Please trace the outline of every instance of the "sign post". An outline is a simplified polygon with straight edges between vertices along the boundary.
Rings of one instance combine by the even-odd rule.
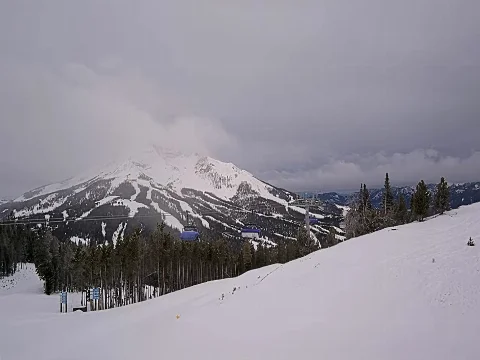
[[[67,303],[67,292],[62,291],[60,294],[60,312],[68,312]],[[65,309],[65,311],[62,310]]]
[[[93,288],[93,298],[95,301],[95,310],[98,310],[98,302],[100,295],[100,288]]]

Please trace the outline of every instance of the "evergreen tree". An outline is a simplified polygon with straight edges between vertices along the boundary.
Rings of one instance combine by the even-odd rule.
[[[382,198],[383,215],[386,217],[390,212],[393,208],[394,204],[394,198],[392,192],[388,173],[386,173],[384,189],[383,191]]]
[[[371,201],[369,192],[365,184],[363,184],[363,189],[362,193],[363,199],[363,204],[362,224],[363,228],[362,229],[362,233],[365,234],[378,230],[379,226],[377,223],[378,219],[377,213],[373,207]]]
[[[360,224],[360,214],[357,208],[353,207],[351,207],[349,211],[346,213],[345,220],[345,232],[346,236],[348,239],[357,237],[358,236],[362,234],[359,234]]]
[[[362,184],[361,189],[359,196],[360,200],[360,204],[359,209],[360,213],[364,214],[368,211],[372,210],[373,208],[371,201],[369,192],[366,186],[366,184]]]
[[[297,237],[297,242],[299,246],[300,256],[304,256],[310,253],[319,249],[318,244],[316,244],[314,240],[311,235],[312,234],[308,234],[306,228],[302,226],[299,230]]]
[[[276,262],[281,263],[283,263],[282,264],[287,262],[287,253],[286,246],[284,241],[280,241],[277,246],[277,258]]]
[[[410,199],[410,210],[413,215],[415,213],[414,208],[415,210],[415,192],[413,192]]]
[[[51,251],[52,247],[51,245],[53,237],[49,230],[45,235],[40,237],[36,244],[34,254],[36,271],[39,276],[44,282],[45,292],[48,296],[50,294],[54,291],[55,275],[52,260],[53,257]]]
[[[364,184],[361,184],[356,203],[356,211],[359,213],[363,214],[365,206],[364,205],[364,198],[365,200],[364,191]]]
[[[301,257],[300,251],[299,249],[299,245],[298,241],[289,241],[287,245],[287,261],[290,261],[295,259]]]
[[[437,186],[435,196],[435,210],[441,214],[442,214],[450,209],[450,196],[449,187],[444,177],[442,177],[440,182]]]
[[[359,193],[354,197],[352,201],[349,205],[350,209],[346,214],[345,219],[345,232],[348,239],[356,237],[360,235],[361,219],[363,211],[363,184],[361,184]]]
[[[250,270],[252,267],[252,259],[251,244],[247,241],[246,240],[242,248],[242,261],[244,265],[246,271]]]
[[[332,225],[329,230],[329,234],[327,236],[327,243],[329,247],[333,246],[338,244],[338,240],[336,236],[336,231],[334,227]]]
[[[395,217],[396,221],[400,224],[404,224],[407,220],[408,212],[406,203],[405,198],[403,194],[399,194],[398,201],[396,207],[396,212]]]
[[[362,184],[361,189],[356,200],[350,210],[347,214],[345,222],[346,228],[346,234],[348,238],[364,235],[380,228],[379,219],[377,212],[373,207],[371,201],[368,189],[367,190],[366,184]]]
[[[416,216],[418,220],[423,221],[424,218],[428,216],[430,206],[431,196],[425,183],[422,179],[417,185],[414,195],[412,203],[413,207],[413,211]]]

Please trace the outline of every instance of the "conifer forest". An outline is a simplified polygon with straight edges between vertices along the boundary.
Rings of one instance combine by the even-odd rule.
[[[381,207],[377,208],[373,207],[368,189],[366,185],[362,184],[356,197],[350,205],[350,209],[347,214],[345,220],[345,229],[347,239],[356,237],[377,231],[384,228],[400,225],[415,221],[422,221],[427,217],[443,213],[450,209],[450,196],[449,187],[444,177],[442,177],[433,194],[428,190],[427,186],[423,180],[418,183],[410,200],[410,204],[408,204],[404,195],[400,194],[397,199],[394,198],[388,173],[385,175],[385,183],[383,189]]]

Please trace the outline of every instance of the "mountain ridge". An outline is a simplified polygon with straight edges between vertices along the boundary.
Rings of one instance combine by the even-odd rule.
[[[450,193],[450,205],[453,210],[463,205],[469,205],[475,203],[480,202],[480,182],[467,182],[463,183],[453,183],[449,185]],[[342,194],[337,192],[315,193],[317,199],[326,203],[335,204],[341,206],[349,206],[351,201],[358,195],[358,192],[347,194]],[[400,194],[404,194],[408,207],[412,195],[416,189],[416,185],[412,185],[408,186],[392,186],[392,192],[396,200]],[[380,188],[369,188],[370,198],[373,206],[377,208],[381,206],[383,188],[379,187]],[[437,183],[429,183],[427,186],[428,190],[433,194],[436,190]],[[314,196],[311,192],[309,196]]]
[[[217,234],[230,238],[238,237],[242,225],[252,222],[258,224],[265,234],[263,242],[272,245],[281,239],[295,238],[299,225],[303,223],[305,210],[295,205],[296,194],[287,190],[279,188],[260,180],[250,173],[230,163],[223,162],[197,153],[187,154],[156,146],[151,146],[123,160],[117,160],[56,183],[45,185],[29,191],[10,202],[0,205],[0,217],[31,223],[35,220],[52,227],[57,236],[73,238],[77,242],[94,238],[101,241],[113,241],[125,235],[126,227],[130,231],[137,226],[143,230],[151,229],[161,220],[175,232],[179,232],[191,220],[201,229],[203,233],[210,236]],[[311,228],[315,239],[325,237],[331,225],[337,227],[340,234],[341,213],[334,208],[318,205],[312,208],[312,215],[320,218],[320,224]],[[38,218],[44,216],[45,220]]]

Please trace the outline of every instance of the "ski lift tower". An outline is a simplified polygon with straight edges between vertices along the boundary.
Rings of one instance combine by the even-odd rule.
[[[305,214],[305,222],[306,230],[309,237],[310,235],[310,220],[309,209],[312,204],[312,199],[308,199],[305,193],[300,200],[298,204],[295,204],[295,206],[302,207],[304,207],[306,211]]]
[[[310,225],[312,224],[312,220],[310,217],[310,207],[316,204],[317,195],[315,194],[310,198],[307,197],[307,193],[303,193],[300,198],[295,201],[292,205],[299,207],[305,208],[305,227],[307,231],[308,236],[310,236]],[[314,218],[312,219],[316,219],[318,218]]]
[[[306,207],[305,220],[306,226],[307,234],[310,238],[310,227],[309,210],[309,205],[307,202]]]

